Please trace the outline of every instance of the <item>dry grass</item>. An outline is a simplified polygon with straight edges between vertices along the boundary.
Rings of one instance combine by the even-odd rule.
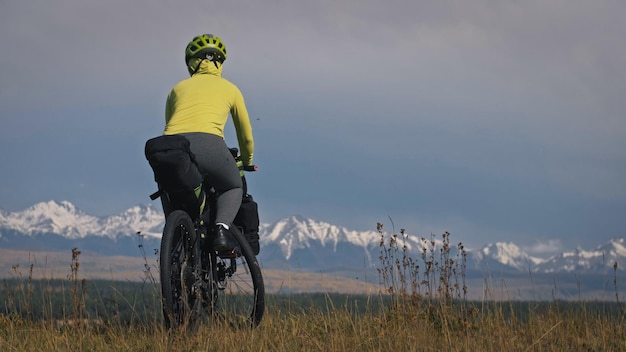
[[[467,321],[460,321],[455,313],[437,308],[431,311],[419,309],[390,310],[360,314],[352,313],[348,306],[327,309],[311,308],[296,312],[279,312],[271,307],[259,328],[238,330],[222,326],[204,326],[193,336],[178,332],[168,333],[157,323],[132,325],[79,323],[62,327],[51,321],[34,321],[10,315],[0,315],[0,351],[221,351],[225,350],[246,351],[496,351],[626,351],[626,328],[621,317],[610,317],[597,314],[561,312],[553,310],[532,313],[525,322],[506,315],[504,306],[496,306],[477,312]]]
[[[80,275],[79,252],[73,251],[67,283],[70,308],[62,320],[44,315],[38,319],[30,300],[38,296],[49,297],[47,293],[34,292],[29,273],[19,286],[5,287],[9,298],[20,301],[12,305],[25,307],[20,314],[8,310],[0,313],[0,351],[342,351],[611,351],[626,351],[626,312],[621,302],[509,302],[505,301],[479,302],[467,300],[464,273],[464,256],[462,244],[450,246],[450,234],[443,234],[441,247],[434,246],[434,240],[426,240],[422,258],[407,257],[402,245],[403,231],[386,239],[380,226],[381,240],[380,292],[358,298],[347,295],[341,303],[327,294],[321,304],[290,303],[291,296],[269,297],[266,314],[260,326],[254,329],[237,329],[221,325],[202,326],[194,336],[178,331],[166,331],[158,318],[131,323],[113,319],[95,319],[87,313],[84,282]],[[32,266],[27,271],[32,275]]]

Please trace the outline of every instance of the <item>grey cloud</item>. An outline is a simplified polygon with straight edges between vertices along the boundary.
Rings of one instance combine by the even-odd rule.
[[[528,246],[523,247],[523,250],[531,255],[538,256],[544,258],[548,257],[548,256],[557,254],[564,249],[561,240],[555,239],[549,239],[542,241],[537,241],[533,244]]]
[[[622,100],[626,85],[626,45],[626,25],[622,20],[626,5],[619,1],[438,1],[251,1],[100,1],[4,1],[0,13],[0,83],[0,110],[15,127],[2,129],[7,138],[25,129],[24,122],[50,124],[45,112],[105,110],[141,110],[150,105],[150,114],[159,114],[168,88],[187,74],[182,61],[184,45],[196,34],[211,31],[225,38],[230,54],[224,75],[241,86],[262,127],[274,132],[272,140],[286,123],[294,130],[306,129],[312,146],[323,138],[356,162],[387,160],[388,155],[399,152],[412,163],[404,172],[420,173],[419,163],[428,163],[510,180],[512,185],[544,183],[595,199],[624,199],[626,148],[626,103]],[[145,115],[131,113],[119,119],[137,127],[145,123]],[[95,132],[111,121],[92,121]],[[312,147],[302,153],[320,152]],[[13,117],[29,115],[29,119]]]

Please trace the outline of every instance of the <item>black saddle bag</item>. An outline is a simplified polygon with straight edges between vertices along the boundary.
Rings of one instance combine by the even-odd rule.
[[[153,198],[166,195],[168,201],[173,209],[180,209],[185,211],[194,219],[199,217],[204,198],[202,187],[203,178],[196,163],[194,154],[190,151],[190,143],[185,137],[178,135],[165,135],[148,140],[145,145],[145,155],[154,173],[155,179],[159,186],[159,190]]]

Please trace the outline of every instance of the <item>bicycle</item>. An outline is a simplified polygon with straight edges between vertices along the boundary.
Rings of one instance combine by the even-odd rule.
[[[264,284],[261,269],[251,246],[240,229],[233,225],[236,231],[231,231],[239,247],[229,252],[219,252],[211,248],[209,238],[212,238],[209,229],[214,229],[217,193],[207,185],[204,190],[207,195],[207,205],[199,218],[195,220],[184,210],[174,210],[167,216],[160,247],[160,275],[162,290],[163,313],[165,325],[168,329],[182,327],[195,331],[203,320],[222,321],[233,326],[257,326],[263,317],[265,306]],[[241,175],[244,187],[244,195],[247,195],[247,185],[243,171],[256,171],[256,166],[244,167],[240,165]],[[239,163],[237,149],[232,147],[231,151]]]

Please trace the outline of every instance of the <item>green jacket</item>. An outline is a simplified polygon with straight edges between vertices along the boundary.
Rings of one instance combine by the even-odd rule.
[[[230,113],[235,127],[242,160],[245,165],[252,165],[254,149],[254,144],[251,124],[242,93],[233,83],[221,77],[222,71],[222,64],[216,64],[207,60],[202,60],[197,71],[191,77],[176,84],[167,97],[165,116],[166,124],[164,134],[168,135],[193,132],[199,132],[208,133],[224,137],[224,127]]]

